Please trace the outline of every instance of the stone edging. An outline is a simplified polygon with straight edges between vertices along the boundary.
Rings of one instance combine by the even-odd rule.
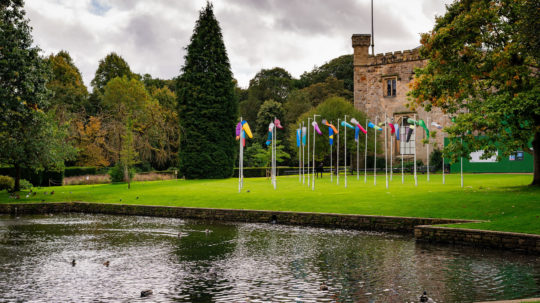
[[[470,229],[423,225],[415,226],[414,234],[417,241],[435,243],[462,244],[476,246],[502,249],[509,250],[524,251],[530,253],[540,253],[540,235],[508,232]]]
[[[122,215],[135,215],[224,221],[258,223],[269,223],[273,222],[283,224],[352,229],[409,233],[414,233],[416,240],[424,242],[460,244],[523,251],[534,253],[540,253],[540,235],[442,227],[431,225],[444,224],[482,222],[475,220],[403,217],[323,213],[228,209],[196,208],[165,206],[110,204],[79,202],[61,202],[57,203],[0,204],[0,213],[11,214],[37,214],[71,212],[92,213]]]

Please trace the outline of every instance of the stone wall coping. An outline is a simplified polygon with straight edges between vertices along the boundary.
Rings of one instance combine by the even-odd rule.
[[[536,234],[522,233],[513,232],[499,231],[488,230],[476,229],[460,228],[452,227],[448,227],[432,225],[419,225],[414,228],[428,229],[437,230],[445,230],[452,231],[465,232],[479,234],[486,234],[506,236],[525,237],[523,236],[540,239],[540,235]],[[470,222],[473,223],[479,223],[483,221]],[[462,223],[467,223],[466,221]],[[458,224],[460,223],[455,223]]]
[[[15,207],[23,205],[39,205],[43,206],[52,205],[73,205],[77,204],[86,205],[109,205],[125,207],[163,208],[190,210],[224,211],[235,212],[266,213],[271,214],[305,215],[314,215],[335,216],[357,218],[393,219],[411,220],[412,221],[420,220],[441,221],[446,221],[450,222],[442,224],[463,223],[474,223],[483,222],[478,220],[458,219],[443,218],[423,217],[384,216],[378,215],[349,214],[339,213],[307,212],[281,211],[267,210],[245,209],[214,208],[194,207],[171,206],[163,205],[128,204],[112,203],[86,202],[82,201],[74,201],[70,202],[48,202],[44,203],[40,202],[32,203],[10,203],[0,204],[0,213],[2,213],[2,206],[6,205],[11,207]],[[433,226],[431,225],[417,225],[420,226]]]

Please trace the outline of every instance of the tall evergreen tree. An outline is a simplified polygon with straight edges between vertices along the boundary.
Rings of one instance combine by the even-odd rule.
[[[234,83],[227,54],[219,24],[214,15],[212,4],[208,3],[201,11],[188,47],[184,65],[181,70],[182,74],[179,78],[177,84],[178,98],[178,109],[181,132],[181,136],[179,156],[181,173],[187,178],[226,178],[231,176],[233,171],[236,144],[234,140],[234,131],[237,115],[237,102],[234,91]]]

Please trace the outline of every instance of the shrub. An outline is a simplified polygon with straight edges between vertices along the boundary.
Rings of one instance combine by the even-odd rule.
[[[5,190],[10,191],[13,189],[14,185],[14,180],[12,177],[6,176],[1,176],[0,174],[0,191]]]
[[[434,149],[430,156],[430,165],[434,167],[435,170],[438,170],[442,168],[442,160],[443,156],[441,151],[438,149]]]
[[[124,170],[122,165],[118,164],[117,164],[109,170],[109,174],[112,182],[124,182]],[[129,173],[130,179],[134,179],[133,178],[135,174],[135,169],[133,168],[129,168]]]
[[[32,183],[25,179],[21,179],[20,182],[20,189],[23,190],[28,190],[32,188],[33,187]]]

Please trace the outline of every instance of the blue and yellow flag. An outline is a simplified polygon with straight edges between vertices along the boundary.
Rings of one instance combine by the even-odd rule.
[[[334,132],[332,127],[328,127],[329,131],[329,144],[332,145],[333,145]]]

